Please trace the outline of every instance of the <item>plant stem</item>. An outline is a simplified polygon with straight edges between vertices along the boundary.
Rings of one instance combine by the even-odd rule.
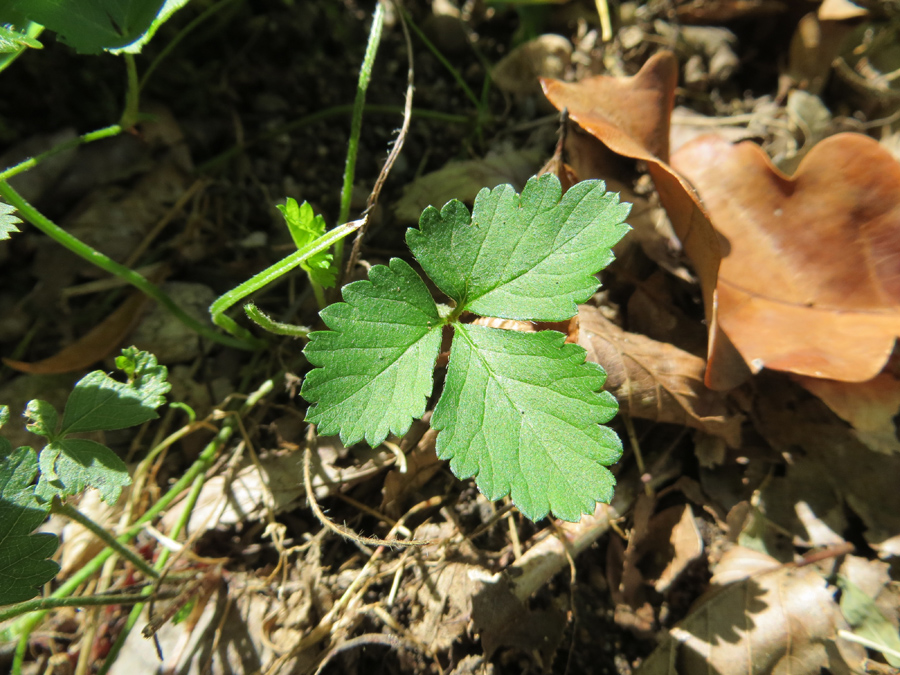
[[[127,86],[125,98],[125,107],[119,123],[123,129],[132,129],[138,121],[139,112],[140,88],[134,55],[126,52],[122,54],[126,65],[127,79]]]
[[[252,303],[248,303],[244,308],[246,315],[254,322],[268,332],[275,334],[306,339],[311,330],[307,327],[294,325],[276,321],[261,311]]]
[[[370,81],[378,46],[381,38],[384,20],[384,7],[380,1],[376,8],[363,61],[360,70],[351,123],[351,132],[348,144],[341,198],[339,217],[337,222],[341,224],[346,223],[349,217],[356,164],[365,98]],[[337,269],[341,270],[343,261],[343,240],[335,244],[334,262]]]
[[[106,659],[96,675],[105,675],[116,660],[132,629],[142,613],[145,603],[139,601],[132,608],[124,626],[108,653]],[[205,473],[200,473],[195,478],[190,492],[185,501],[185,506],[179,519],[168,535],[173,539],[177,538],[188,522],[192,511],[198,499],[205,480]],[[171,553],[170,549],[164,548],[160,553],[155,564],[156,571],[163,571]],[[146,588],[144,594],[145,598],[152,593],[152,588]]]
[[[126,544],[142,529],[144,524],[155,518],[163,511],[190,485],[212,465],[218,453],[232,435],[237,425],[233,417],[228,417],[217,435],[204,449],[198,458],[182,477],[129,528],[117,538],[120,543]],[[2,635],[5,640],[19,638],[13,664],[13,673],[20,672],[30,634],[46,615],[48,610],[42,610],[25,615],[13,623]],[[69,596],[99,570],[114,551],[106,548],[71,576],[68,580],[48,597],[52,598],[63,598]]]
[[[0,609],[0,622],[28,612],[43,611],[64,607],[77,607],[133,604],[145,601],[147,596],[142,593],[107,593],[94,595],[57,598],[53,597],[39,598],[14,604]],[[166,599],[174,596],[178,593],[161,593],[156,596],[157,599]]]
[[[83,135],[57,145],[47,151],[19,163],[0,172],[0,181],[5,181],[20,173],[29,170],[50,157],[81,145],[120,134],[124,130],[120,125],[116,124]]]
[[[226,310],[244,298],[282,276],[310,257],[331,247],[359,228],[363,221],[358,220],[338,226],[327,232],[317,239],[261,272],[220,297],[209,307],[214,323],[232,334],[236,331],[247,332],[239,327],[232,319],[224,314]]]
[[[24,46],[11,52],[0,54],[0,73],[11,65],[15,60],[29,48]],[[23,32],[30,37],[36,39],[44,30],[43,26],[33,21],[29,21]]]
[[[264,342],[255,338],[249,332],[235,324],[231,331],[232,335],[223,335],[189,315],[174,302],[165,292],[141,275],[115,261],[76,238],[48,219],[19,195],[6,181],[0,181],[0,196],[17,209],[23,218],[66,248],[91,263],[131,284],[162,305],[184,324],[202,336],[224,345],[247,350],[254,350],[266,346]]]
[[[56,495],[51,503],[51,512],[62,515],[78,523],[89,530],[104,542],[110,548],[130,562],[148,578],[156,579],[160,576],[145,560],[117,539],[99,524],[72,506],[61,501]]]

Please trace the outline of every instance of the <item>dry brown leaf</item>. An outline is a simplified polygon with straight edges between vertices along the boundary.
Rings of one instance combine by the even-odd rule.
[[[686,254],[693,263],[701,286],[708,321],[712,316],[714,301],[713,296],[719,263],[719,242],[699,201],[690,185],[668,165],[670,122],[678,73],[678,61],[671,52],[663,51],[654,55],[633,78],[618,78],[599,75],[573,84],[542,78],[544,93],[558,110],[567,109],[570,119],[618,155],[646,162],[662,203]],[[581,180],[597,177],[583,172],[573,164]]]
[[[704,547],[702,539],[690,505],[687,504],[668,508],[656,514],[651,520],[646,545],[659,553],[653,558],[656,563],[664,561],[664,566],[661,571],[657,568],[648,572],[648,579],[651,580],[656,591],[661,593],[667,590],[678,577],[691,563],[702,555]]]
[[[579,308],[580,335],[579,344],[587,350],[589,360],[602,364],[609,376],[605,387],[616,396],[622,413],[659,422],[679,424],[699,429],[723,438],[734,448],[740,444],[741,416],[730,414],[721,394],[707,389],[703,382],[705,363],[702,359],[670,345],[624,331],[604,318],[596,308],[584,305]]]
[[[757,398],[754,413],[754,422],[758,431],[774,449],[791,457],[792,461],[783,480],[791,482],[793,474],[797,473],[797,483],[790,488],[808,493],[804,501],[831,528],[841,529],[836,520],[828,516],[829,511],[840,517],[843,510],[831,504],[835,495],[862,520],[864,538],[881,556],[900,555],[900,492],[897,488],[897,477],[900,473],[900,455],[878,453],[864,446],[845,423],[837,418],[818,400],[794,386],[783,377],[773,373],[756,378]],[[785,497],[790,504],[798,501],[798,494]]]
[[[793,675],[818,675],[823,667],[834,672],[849,672],[846,663],[832,644],[838,630],[847,627],[823,577],[810,569],[779,567],[711,592],[701,599],[687,618],[676,626],[637,671],[635,675],[687,675],[789,673]]]
[[[869,14],[869,10],[856,4],[848,0],[823,0],[818,11],[818,18],[823,21],[838,21],[863,17]]]
[[[493,81],[501,91],[521,96],[540,93],[539,77],[561,77],[570,64],[573,47],[569,40],[562,36],[553,34],[546,34],[517,46],[505,56],[492,68],[491,73]]]
[[[863,383],[852,383],[798,376],[793,377],[797,382],[824,402],[833,411],[852,426],[857,437],[870,448],[879,452],[892,453],[900,452],[900,443],[897,425],[895,419],[900,411],[900,382],[895,375],[885,372],[873,379]]]
[[[719,274],[717,323],[755,373],[765,367],[821,378],[858,382],[874,378],[886,363],[900,330],[900,229],[900,164],[875,141],[859,134],[846,133],[833,136],[816,145],[804,159],[793,178],[778,172],[763,151],[753,143],[730,144],[714,136],[698,139],[679,150],[672,162],[698,189],[722,238],[724,256]]]
[[[822,15],[825,6],[824,2],[817,15],[811,12],[800,19],[791,41],[787,66],[785,74],[787,81],[779,83],[782,88],[796,86],[813,94],[819,94],[824,88],[832,69],[832,64],[840,52],[843,41],[853,29],[852,25],[828,19]]]
[[[19,371],[34,374],[56,374],[72,372],[85,369],[109,355],[119,346],[137,324],[148,299],[142,292],[135,292],[104,320],[83,336],[54,355],[37,362],[29,363],[3,358],[3,362],[8,366]]]

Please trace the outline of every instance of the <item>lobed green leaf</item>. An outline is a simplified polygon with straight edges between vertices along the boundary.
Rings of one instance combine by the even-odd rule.
[[[520,197],[510,185],[482,190],[476,198],[472,216],[461,202],[451,200],[440,212],[431,206],[423,212],[418,229],[408,229],[406,238],[408,245],[426,273],[438,287],[464,309],[481,315],[523,320],[556,321],[573,317],[577,312],[577,303],[585,302],[597,290],[599,283],[593,275],[612,261],[611,247],[630,229],[624,222],[631,205],[619,203],[617,194],[606,192],[603,181],[586,181],[576,184],[563,197],[558,179],[550,173],[529,180]]]
[[[48,508],[35,500],[31,484],[37,472],[37,461],[33,449],[25,447],[9,452],[9,445],[6,441],[0,451],[0,605],[10,604],[27,600],[37,596],[39,587],[53,578],[59,571],[59,565],[48,558],[54,554],[58,545],[58,538],[51,534],[32,532],[46,520]]]
[[[165,395],[172,387],[166,382],[167,368],[158,365],[154,356],[131,347],[122,351],[124,355],[117,358],[117,365],[129,375],[130,381],[126,383],[119,382],[101,371],[93,371],[77,382],[67,402],[59,435],[81,432],[120,429],[137,425],[158,417],[156,409],[165,402]]]
[[[79,494],[88,488],[96,488],[105,502],[113,504],[117,501],[123,487],[129,485],[131,480],[124,462],[108,447],[92,440],[64,438],[53,442],[44,447],[40,454],[40,478],[34,494],[47,502],[55,495],[63,496]]]
[[[436,305],[423,281],[405,261],[394,258],[388,266],[376,265],[370,271],[368,281],[358,281],[345,286],[342,292],[344,302],[332,304],[321,312],[321,317],[330,330],[313,332],[303,353],[312,364],[320,367],[308,373],[301,390],[302,397],[314,404],[308,411],[307,420],[318,425],[322,434],[338,434],[346,445],[364,439],[372,446],[378,445],[391,433],[401,435],[407,431],[413,419],[424,414],[426,400],[433,387],[433,371],[440,347],[442,322]]]
[[[509,494],[518,508],[533,521],[545,517],[549,511],[561,519],[575,521],[584,513],[592,513],[596,502],[608,502],[612,497],[615,480],[605,466],[617,462],[623,450],[616,433],[600,424],[610,421],[619,408],[610,393],[600,391],[607,377],[601,366],[585,361],[585,351],[577,345],[564,344],[564,335],[554,331],[523,333],[462,324],[456,326],[444,391],[430,422],[438,430],[437,451],[439,458],[451,460],[451,469],[459,478],[475,477],[479,489],[492,501]]]

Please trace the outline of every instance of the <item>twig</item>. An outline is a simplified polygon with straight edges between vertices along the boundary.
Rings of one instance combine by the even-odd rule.
[[[312,511],[323,526],[346,539],[360,544],[372,546],[385,546],[393,548],[399,547],[420,546],[427,544],[429,540],[401,540],[397,539],[389,540],[363,536],[357,534],[345,526],[339,525],[328,518],[322,510],[316,499],[311,476],[311,456],[313,448],[317,445],[317,438],[314,425],[309,425],[306,446],[304,452],[304,484],[308,501]]]

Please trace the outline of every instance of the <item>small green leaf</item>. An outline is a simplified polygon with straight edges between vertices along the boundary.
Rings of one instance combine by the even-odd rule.
[[[43,46],[39,41],[32,37],[15,29],[14,27],[7,25],[6,26],[0,25],[0,53],[13,53],[18,52],[25,48],[41,49]]]
[[[10,239],[11,233],[20,231],[15,224],[21,223],[21,219],[13,215],[16,209],[12,206],[0,201],[0,241]]]
[[[58,413],[52,404],[38,399],[35,399],[28,402],[24,415],[28,421],[25,428],[32,433],[43,436],[49,439],[53,439],[58,425]]]
[[[37,472],[37,460],[32,448],[19,448],[15,452],[0,456],[0,606],[30,599],[38,595],[38,588],[53,578],[59,572],[59,566],[48,558],[53,555],[58,545],[56,536],[44,533],[33,534],[34,530],[42,524],[47,516],[48,509],[35,500],[31,484]]]
[[[85,439],[71,439],[67,438],[49,444],[40,452],[40,463],[41,475],[35,494],[42,499],[48,501],[55,495],[65,496],[78,494],[91,486],[99,491],[103,500],[112,505],[117,501],[122,488],[130,484],[131,480],[124,463],[111,449],[97,442]]]
[[[284,217],[294,243],[298,250],[308,245],[325,233],[326,229],[326,224],[323,217],[314,213],[312,206],[305,201],[300,206],[294,198],[288,198],[285,204],[276,206]],[[316,283],[325,288],[332,288],[335,284],[337,269],[333,263],[333,256],[331,252],[323,251],[309,258],[300,265]]]
[[[427,398],[432,391],[433,371],[440,346],[442,321],[436,305],[423,281],[407,263],[399,259],[391,259],[389,266],[377,265],[370,270],[369,281],[352,282],[343,289],[344,302],[331,305],[321,312],[321,317],[331,330],[313,332],[304,353],[312,364],[320,367],[308,373],[301,390],[303,397],[314,404],[307,413],[307,419],[318,425],[320,432],[327,435],[339,433],[344,444],[352,444],[364,438],[372,446],[380,444],[390,432],[400,436],[407,431],[413,419],[424,413]]]
[[[132,347],[123,351],[123,356],[117,358],[117,363],[129,376],[129,383],[118,382],[101,371],[92,371],[77,383],[67,402],[59,435],[88,431],[121,429],[137,425],[158,417],[155,409],[165,402],[165,394],[172,388],[166,381],[167,369],[157,364],[155,357]]]
[[[8,423],[10,414],[9,411],[9,407],[6,405],[0,405],[0,429]]]
[[[586,301],[598,288],[598,281],[593,275],[612,261],[611,247],[630,229],[624,222],[631,205],[619,203],[617,194],[606,192],[603,181],[586,181],[576,184],[561,197],[560,182],[551,173],[529,180],[520,197],[510,185],[482,190],[476,199],[472,216],[461,202],[451,201],[439,212],[431,206],[421,215],[420,228],[407,230],[407,242],[423,269],[439,288],[464,309],[481,315],[523,320],[556,321],[573,317],[577,311],[576,304]]]
[[[478,487],[490,500],[510,494],[517,507],[532,520],[541,519],[550,511],[559,518],[572,521],[593,510],[596,502],[609,502],[616,481],[605,467],[619,460],[623,449],[616,433],[601,424],[609,421],[617,412],[616,400],[607,392],[599,392],[607,377],[601,367],[585,361],[585,351],[576,345],[564,344],[565,337],[556,331],[521,333],[458,323],[455,333],[444,391],[432,417],[432,426],[441,432],[436,440],[438,457],[451,460],[451,469],[460,479],[475,476]]]

